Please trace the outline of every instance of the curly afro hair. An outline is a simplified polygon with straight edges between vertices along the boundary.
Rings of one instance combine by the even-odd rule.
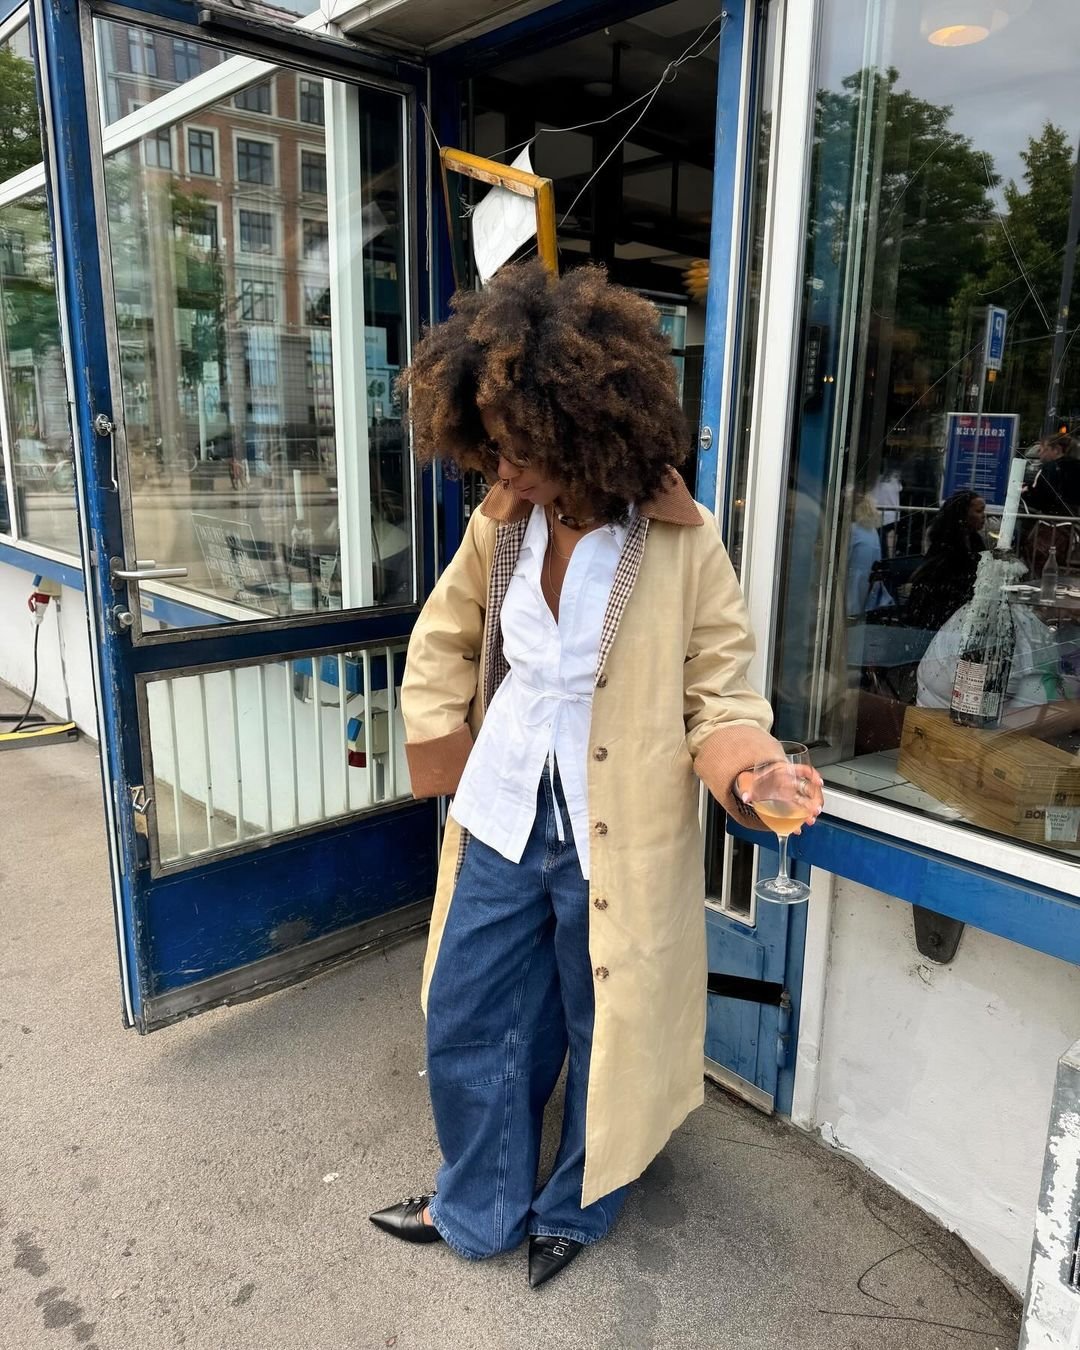
[[[589,264],[556,278],[537,260],[504,266],[482,291],[461,291],[452,299],[450,319],[427,330],[400,382],[410,410],[416,453],[424,464],[436,458],[494,477],[494,463],[480,416],[481,409],[494,408],[531,443],[530,457],[571,492],[589,501],[609,520],[624,516],[628,504],[647,501],[686,455],[689,440],[668,343],[660,329],[656,308],[641,296],[608,282],[604,269]]]

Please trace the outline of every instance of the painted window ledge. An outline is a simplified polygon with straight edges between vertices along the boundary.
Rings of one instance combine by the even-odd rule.
[[[897,807],[889,811],[891,834],[824,814],[813,827],[790,839],[793,859],[899,899],[922,906],[1030,948],[1080,965],[1080,902],[1075,871],[1063,891],[1029,879],[1036,854],[1020,849],[1026,865],[1010,875],[897,837],[898,816],[908,823],[917,818]],[[727,831],[760,847],[769,848],[774,837],[748,830],[729,819]],[[988,844],[987,836],[956,827],[947,827],[977,843]]]

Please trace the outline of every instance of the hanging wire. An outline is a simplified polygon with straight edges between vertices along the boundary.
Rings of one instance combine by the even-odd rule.
[[[673,82],[681,65],[690,60],[700,57],[714,43],[721,39],[726,25],[727,13],[722,11],[691,43],[678,58],[667,65],[656,84],[648,94],[647,99],[641,111],[617,142],[585,182],[570,204],[559,223],[560,228],[564,225],[579,201],[607,164],[622,147],[647,114],[653,102],[665,84]],[[718,18],[720,25],[715,34],[707,40],[699,50],[693,51],[694,47],[704,39],[705,35]]]
[[[576,196],[560,222],[561,227],[596,177],[625,142],[643,119],[663,86],[674,82],[680,68],[688,62],[700,58],[713,45],[721,39],[728,20],[728,13],[723,10],[707,23],[678,57],[667,64],[653,87],[606,116],[570,126],[560,127],[542,127],[534,135],[519,143],[494,152],[487,158],[496,159],[505,158],[535,143],[540,135],[569,133],[605,125],[645,103],[640,113],[601,163],[592,173]],[[434,129],[427,107],[420,103],[430,133],[441,154],[442,148]]]
[[[1023,279],[1048,330],[1053,328],[1042,303],[1030,279],[1009,232],[1002,212],[997,208],[996,199],[992,196],[995,212],[1015,262]],[[983,164],[989,190],[993,194],[995,190],[987,156],[982,154]]]
[[[430,134],[438,150],[441,154],[443,148],[436,133],[433,125],[426,105],[421,101],[420,106],[423,113]]]
[[[644,93],[606,116],[570,126],[560,127],[542,127],[531,137],[519,143],[496,152],[491,157],[507,156],[534,143],[540,135],[569,133],[604,125],[618,118],[645,101],[651,103],[664,84],[673,82],[674,73],[686,62],[699,58],[721,37],[728,18],[727,11],[722,11],[705,25],[680,56],[667,65],[656,84]],[[719,23],[719,28],[711,37],[707,37],[709,30]],[[629,130],[633,130],[641,119],[640,116]],[[692,50],[700,43],[704,44],[696,51]]]

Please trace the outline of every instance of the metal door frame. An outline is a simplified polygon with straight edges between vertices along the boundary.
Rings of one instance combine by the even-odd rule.
[[[45,0],[31,7],[31,26],[42,90],[47,195],[51,219],[76,465],[78,511],[100,747],[124,1022],[141,1026],[143,995],[135,978],[139,949],[135,933],[136,876],[148,864],[124,785],[145,776],[140,719],[130,710],[122,717],[117,703],[126,680],[134,687],[156,674],[182,669],[172,657],[190,649],[187,636],[169,635],[179,648],[161,642],[130,646],[120,657],[113,644],[128,640],[109,630],[109,616],[115,601],[108,564],[119,540],[127,551],[132,542],[118,495],[104,490],[111,479],[111,438],[97,433],[94,423],[100,413],[111,421],[115,394],[110,279],[105,276],[98,225],[101,220],[102,166],[95,81],[87,78],[95,53],[85,39],[95,14],[182,32],[188,37],[266,57],[278,65],[315,69],[339,79],[357,81],[356,68],[339,68],[340,49],[301,32],[293,61],[286,60],[292,40],[288,31],[225,41],[200,29],[196,7],[174,0],[118,7],[85,0]],[[335,613],[285,622],[253,623],[224,633],[216,627],[194,633],[200,661],[219,664],[372,643],[387,644],[408,636],[416,605]],[[394,62],[413,116],[404,145],[406,192],[413,192],[414,236],[406,245],[412,254],[414,327],[428,297],[428,141],[417,130],[417,112],[427,76],[420,66],[356,47],[355,63],[373,71],[367,82],[387,87],[386,70]],[[433,532],[427,476],[413,498],[425,550],[415,570],[423,591]],[[436,813],[431,807],[402,805],[396,813],[431,814],[432,849],[436,847]],[[91,164],[96,188],[91,194],[69,166]],[[236,990],[217,989],[215,1002],[234,997]],[[341,820],[324,826],[326,834],[341,833]]]

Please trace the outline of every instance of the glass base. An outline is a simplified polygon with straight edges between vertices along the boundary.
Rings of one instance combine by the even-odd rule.
[[[810,893],[810,887],[801,881],[775,877],[760,881],[754,886],[754,892],[758,899],[780,904],[796,904],[806,901]]]

